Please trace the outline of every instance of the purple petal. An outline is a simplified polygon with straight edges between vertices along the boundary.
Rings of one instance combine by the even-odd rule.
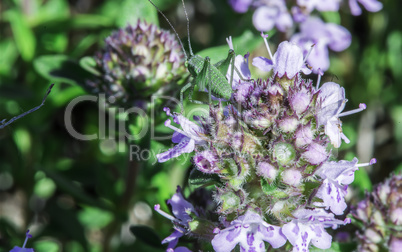
[[[247,11],[253,0],[229,0],[229,3],[236,12],[242,13],[247,12]]]
[[[308,64],[313,68],[313,72],[315,72],[319,69],[323,70],[324,71],[328,70],[330,63],[329,58],[329,54],[327,46],[327,44],[321,40],[316,43],[308,58],[307,59]]]
[[[194,151],[195,145],[195,141],[192,139],[186,137],[182,139],[182,141],[172,148],[165,152],[156,155],[157,158],[159,163],[162,163],[168,161],[168,160],[179,156],[184,153],[190,153]]]
[[[190,212],[196,213],[194,208],[192,204],[185,200],[182,194],[180,186],[178,186],[176,192],[173,196],[171,196],[173,197],[166,202],[172,206],[172,212],[176,218],[177,218],[187,223],[187,222],[192,220],[192,218],[188,215],[187,211],[192,211]]]
[[[34,252],[34,249],[32,248],[23,248],[16,246],[14,248],[9,251],[10,252]]]
[[[175,115],[175,122],[181,126],[184,132],[188,134],[191,138],[196,140],[197,141],[202,141],[202,139],[200,139],[199,134],[203,132],[203,129],[199,126],[182,115],[178,114],[179,115]]]
[[[383,6],[384,5],[380,2],[376,0],[358,0],[359,3],[363,5],[366,10],[370,12],[377,12],[381,10]]]
[[[344,197],[346,194],[346,190],[344,190],[328,180],[329,179],[325,179],[323,183],[318,190],[317,195],[317,197],[322,199],[325,207],[331,210],[334,214],[339,215],[343,214],[347,206]]]
[[[292,27],[293,23],[293,21],[291,15],[287,12],[283,12],[279,14],[276,19],[276,23],[275,23],[278,30],[282,32],[286,32],[286,30]]]
[[[342,51],[349,47],[351,43],[352,38],[350,32],[345,28],[339,25],[328,23],[326,26],[327,30],[331,36],[330,41],[328,45],[331,50],[336,51]]]
[[[180,133],[176,132],[174,132],[172,138],[172,142],[175,143],[179,143],[185,138],[186,138],[188,137]]]
[[[226,229],[222,230],[217,234],[215,236],[212,240],[211,243],[213,247],[216,252],[223,252],[232,251],[236,245],[240,242],[242,234],[242,230],[241,226],[230,229]]]
[[[303,58],[303,54],[300,48],[296,45],[290,42],[284,41],[279,45],[277,50],[274,55],[274,59],[275,63],[274,69],[275,73],[278,73],[278,75],[281,79],[285,74],[291,80],[301,69],[304,63]]]
[[[315,235],[311,240],[311,243],[315,246],[321,249],[329,249],[331,246],[332,240],[332,236],[327,233],[322,226],[317,225],[316,224],[314,228],[312,228]]]
[[[192,252],[192,251],[185,247],[181,246],[182,247],[178,247],[174,249],[174,252]]]
[[[339,86],[339,84],[332,82],[325,82],[319,90],[321,90],[317,98],[317,102],[321,102],[320,109],[317,117],[319,125],[325,125],[332,117],[336,116],[344,109],[345,105],[345,92],[344,88]]]
[[[362,11],[360,7],[357,2],[357,0],[349,0],[349,7],[351,10],[352,15],[356,16],[361,15]]]
[[[253,60],[252,65],[253,65],[263,71],[271,71],[272,67],[273,69],[273,64],[272,60],[270,60],[264,57],[255,57],[257,58],[253,58]]]
[[[272,30],[275,24],[276,19],[278,15],[278,10],[275,8],[270,8],[265,6],[261,6],[263,7],[260,7],[254,12],[253,17],[253,23],[255,27],[258,31],[268,31]]]
[[[181,232],[175,229],[173,233],[169,236],[162,240],[162,244],[169,243],[168,247],[170,248],[174,248],[177,245],[179,238],[183,236],[184,234]]]
[[[298,7],[297,6],[293,6],[291,9],[291,11],[293,18],[295,22],[300,23],[306,21],[308,16]]]
[[[286,238],[283,234],[280,227],[272,226],[266,227],[262,225],[260,225],[260,234],[262,235],[261,239],[268,242],[274,248],[278,248],[284,245],[285,244],[287,239]]]

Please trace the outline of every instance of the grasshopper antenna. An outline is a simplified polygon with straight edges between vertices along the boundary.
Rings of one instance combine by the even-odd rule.
[[[183,7],[187,22],[187,27],[188,39],[188,43],[190,54],[190,56],[193,56],[193,53],[190,40],[190,36],[189,21],[188,15],[185,7],[184,0],[182,0]]]
[[[4,128],[5,127],[13,122],[18,119],[24,117],[24,116],[37,110],[43,106],[47,98],[47,97],[51,91],[52,87],[53,89],[54,84],[51,84],[51,85],[48,89],[43,99],[41,104],[33,108],[28,111],[27,111],[20,115],[16,116],[11,119],[7,121],[4,118],[1,122],[0,120],[0,129]]]
[[[157,10],[165,19],[170,26],[174,32],[179,42],[185,56],[186,60],[186,62],[188,58],[183,45],[178,34],[174,28],[173,26],[168,19],[160,9],[150,0],[148,0]],[[191,46],[190,47],[190,52],[192,56]],[[187,17],[187,14],[186,15]]]

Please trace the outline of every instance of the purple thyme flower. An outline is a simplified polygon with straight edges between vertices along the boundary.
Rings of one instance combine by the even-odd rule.
[[[32,248],[25,248],[27,242],[29,238],[32,238],[32,236],[33,235],[29,234],[29,230],[27,230],[26,235],[25,241],[24,242],[22,248],[17,246],[13,246],[15,247],[8,252],[34,252],[34,249]]]
[[[175,131],[172,138],[172,142],[177,143],[177,145],[165,152],[156,155],[158,162],[162,163],[172,158],[177,157],[184,153],[189,153],[193,152],[196,145],[201,145],[205,143],[200,136],[203,132],[202,128],[193,122],[192,122],[180,114],[171,114],[169,108],[165,107],[164,110],[168,116],[172,116],[175,123],[179,124],[182,128],[182,130],[175,127],[171,125],[170,118],[165,122],[165,126],[170,128]]]
[[[232,221],[228,227],[222,230],[217,229],[213,231],[217,233],[211,242],[213,247],[216,252],[221,252],[232,251],[237,244],[240,244],[241,251],[256,252],[266,252],[264,241],[269,242],[273,248],[278,248],[282,246],[286,243],[286,239],[283,235],[279,227],[268,224],[262,219],[260,215],[250,210],[248,210],[245,214],[241,216],[236,220]]]
[[[320,19],[316,17],[310,17],[300,25],[300,33],[294,34],[291,39],[291,42],[293,42],[300,46],[303,50],[304,55],[307,55],[312,45],[315,44],[314,48],[307,59],[308,64],[313,67],[313,71],[317,72],[318,68],[325,71],[329,68],[329,56],[328,47],[334,51],[342,51],[349,47],[351,40],[351,34],[345,27],[331,23],[325,23]]]
[[[309,13],[310,13],[315,9],[316,9],[321,12],[330,11],[338,11],[340,2],[340,0],[297,0],[297,4]]]
[[[252,4],[253,0],[229,0],[229,3],[236,12],[243,13],[247,12],[251,4]]]
[[[265,2],[265,4],[257,8],[253,15],[253,23],[256,29],[260,31],[270,31],[276,26],[279,31],[284,32],[289,28],[291,28],[293,24],[292,18],[290,14],[287,9],[285,0],[270,0]]]
[[[171,205],[174,217],[162,211],[159,204],[155,205],[154,209],[160,214],[165,217],[169,219],[173,222],[175,231],[169,236],[165,238],[162,242],[162,244],[169,243],[168,248],[172,249],[177,245],[179,238],[186,234],[189,228],[189,222],[192,221],[192,217],[190,217],[189,212],[193,213],[198,216],[197,212],[195,210],[193,205],[184,199],[181,190],[180,186],[178,186],[176,192],[172,197],[166,202]]]
[[[260,34],[264,39],[265,44],[272,61],[264,57],[257,57],[253,59],[253,65],[260,69],[264,71],[269,71],[273,69],[275,75],[277,74],[280,79],[285,76],[289,79],[293,79],[298,72],[302,71],[306,74],[310,74],[311,70],[306,67],[303,57],[302,51],[299,46],[287,41],[280,43],[277,50],[273,56],[272,55],[270,50],[266,39],[268,35]]]
[[[321,88],[319,89],[320,93],[318,95],[317,99],[319,110],[317,116],[317,124],[325,126],[325,133],[330,139],[335,148],[339,148],[341,143],[342,138],[346,143],[350,142],[348,138],[342,133],[342,123],[339,118],[340,117],[353,114],[361,111],[367,108],[363,103],[359,105],[359,109],[357,109],[346,112],[341,113],[345,106],[347,99],[345,99],[345,92],[344,88],[339,86],[339,84],[332,82],[328,82],[323,84]]]
[[[173,248],[169,248],[165,251],[168,252],[192,252],[192,251],[185,247],[181,246],[182,247],[178,247],[174,249]]]
[[[296,218],[290,222],[286,224],[282,227],[282,231],[289,241],[293,246],[293,252],[301,251],[305,252],[309,251],[308,249],[310,242],[315,246],[321,249],[327,249],[331,247],[332,238],[325,230],[325,228],[330,227],[334,229],[341,225],[350,223],[350,219],[346,219],[343,221],[335,219],[333,214],[325,212],[323,209],[308,210],[306,209],[300,209],[291,214]]]
[[[326,162],[317,169],[316,174],[323,179],[323,183],[318,190],[316,196],[323,200],[323,206],[325,206],[326,210],[330,209],[334,214],[339,215],[343,214],[347,206],[344,198],[347,192],[347,186],[353,182],[354,178],[354,174],[356,170],[360,167],[366,166],[374,164],[377,160],[373,159],[369,162],[371,163],[358,164],[358,159],[355,157],[352,161],[348,161],[342,160],[337,162],[333,161],[329,162]]]
[[[382,9],[383,6],[381,2],[379,2],[376,0],[349,0],[349,6],[351,10],[351,13],[356,16],[361,15],[362,12],[360,6],[359,8],[358,2],[362,5],[363,5],[366,10],[372,12],[376,12]]]

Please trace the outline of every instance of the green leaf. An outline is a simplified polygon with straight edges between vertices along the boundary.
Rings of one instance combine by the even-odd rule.
[[[36,182],[34,189],[35,194],[40,197],[44,199],[47,199],[51,197],[54,193],[56,189],[56,186],[52,179],[48,178],[43,178]]]
[[[207,186],[215,184],[220,183],[220,179],[218,175],[214,174],[211,175],[209,174],[204,173],[196,169],[193,169],[190,173],[188,181],[190,186],[194,187],[192,188],[197,188],[203,186]]]
[[[247,30],[239,37],[233,38],[233,44],[236,55],[243,55],[247,53],[247,52],[251,52],[260,45],[264,41],[259,37],[255,36],[251,31]],[[221,60],[226,58],[228,55],[229,47],[230,46],[226,45],[219,46],[210,48],[203,50],[197,54],[203,57],[210,57],[212,62],[215,63]]]
[[[44,241],[39,241],[34,243],[34,247],[36,251],[40,251],[55,252],[61,251],[61,249],[58,243],[54,241],[50,240],[42,240]]]
[[[116,22],[117,26],[121,27],[125,27],[129,24],[134,25],[137,23],[138,19],[144,20],[155,25],[159,26],[157,11],[155,7],[147,1],[140,1],[124,0],[120,7],[120,11],[117,17]]]
[[[31,61],[33,58],[35,53],[36,41],[35,36],[33,32],[29,26],[27,21],[23,14],[16,10],[10,10],[5,13],[5,19],[9,21],[12,29],[14,39],[22,58],[26,61]]]
[[[135,226],[131,226],[130,229],[134,236],[145,243],[153,247],[158,248],[163,248],[162,243],[161,245],[161,240],[158,235],[157,235],[153,229],[147,226],[141,225],[137,225]]]
[[[5,39],[0,42],[0,51],[2,54],[0,58],[0,74],[9,75],[12,68],[18,56],[18,52],[14,42],[10,39]]]
[[[78,218],[81,223],[85,226],[89,227],[90,228],[98,229],[106,227],[113,219],[113,215],[109,212],[98,208],[90,207],[86,206],[78,215]]]
[[[326,12],[321,12],[321,16],[322,15],[325,22],[328,23],[334,23],[340,25],[340,19],[341,21],[340,13],[338,12],[332,12],[328,11]]]
[[[34,66],[35,70],[45,78],[49,80],[54,81],[66,82],[66,83],[79,85],[85,87],[85,81],[93,77],[93,75],[83,69],[77,62],[65,55],[47,55],[39,57],[34,60]]]
[[[82,68],[93,74],[98,76],[102,74],[95,68],[96,66],[96,62],[94,58],[89,56],[87,56],[80,59],[79,64]]]

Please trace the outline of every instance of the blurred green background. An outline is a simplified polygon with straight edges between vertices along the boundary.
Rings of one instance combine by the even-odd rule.
[[[109,139],[82,141],[75,139],[66,130],[64,115],[70,101],[87,93],[84,89],[69,78],[53,79],[45,73],[57,64],[57,58],[69,58],[73,63],[65,76],[83,78],[75,67],[80,58],[93,55],[104,43],[104,39],[115,29],[136,23],[139,17],[167,29],[171,29],[146,0],[2,0],[0,4],[0,119],[9,119],[40,104],[50,83],[56,83],[43,108],[0,130],[0,252],[22,245],[26,229],[30,228],[34,238],[27,243],[38,251],[164,251],[158,243],[171,232],[171,223],[153,211],[153,206],[158,203],[167,212],[165,201],[175,192],[176,186],[184,183],[190,163],[188,155],[183,155],[180,159],[162,164],[157,164],[154,155],[172,146],[170,140],[163,141],[151,140],[149,134],[138,144],[149,147],[154,153],[143,153],[145,161],[130,160],[129,148],[118,149],[120,143]],[[351,159],[356,155],[361,162],[368,162],[373,156],[379,161],[376,165],[358,171],[353,186],[355,195],[362,196],[364,192],[396,170],[402,171],[402,22],[399,12],[402,8],[401,1],[386,0],[382,11],[354,17],[345,14],[329,13],[324,14],[326,20],[340,23],[352,33],[353,39],[352,45],[346,51],[331,55],[331,67],[322,81],[335,81],[345,88],[348,102],[345,110],[357,108],[360,103],[366,103],[368,109],[361,113],[343,118],[344,133],[352,141],[348,145],[342,144],[338,154],[339,159]],[[191,43],[195,53],[204,50],[202,55],[227,55],[226,36],[240,37],[237,44],[241,53],[254,51],[253,55],[267,56],[261,39],[251,23],[252,12],[235,14],[225,0],[188,0],[186,5],[190,18]],[[72,113],[72,124],[77,131],[86,134],[100,133],[98,103],[86,101],[76,105]],[[155,4],[167,15],[182,38],[186,42],[186,25],[181,3],[176,0],[155,0]],[[133,225],[144,225],[152,228],[137,227],[147,238],[133,235],[128,228]],[[107,122],[117,123],[119,119],[106,113]],[[277,45],[282,37],[277,34],[269,40]],[[115,136],[118,132],[106,127],[107,136]],[[173,133],[160,125],[160,133],[169,134]],[[129,124],[139,127],[134,117]],[[153,236],[152,229],[156,230],[159,237]]]

